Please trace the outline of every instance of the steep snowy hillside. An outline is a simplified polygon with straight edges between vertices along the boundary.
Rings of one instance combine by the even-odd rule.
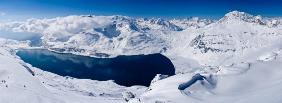
[[[194,103],[282,103],[281,95],[282,87],[281,77],[282,79],[281,64],[281,55],[275,60],[271,61],[263,62],[256,61],[251,64],[251,68],[245,73],[238,75],[225,75],[217,74],[217,83],[215,88],[210,88],[200,82],[197,82],[183,92],[177,89],[179,84],[186,82],[194,75],[191,74],[182,74],[171,77],[158,81],[151,85],[151,90],[141,95],[141,97],[136,99],[131,100],[131,103],[185,103],[189,102]]]
[[[48,103],[52,102],[57,103],[61,103],[59,99],[51,94],[37,79],[33,77],[32,73],[31,73],[14,58],[13,57],[9,52],[10,48],[0,47],[0,63],[1,61],[0,68],[0,80],[1,78],[0,88],[3,93],[0,94],[0,102],[11,103],[20,103],[18,102],[27,103],[39,103],[37,102],[44,103]]]
[[[238,59],[243,58],[254,50],[265,48],[280,42],[282,37],[281,24],[276,22],[272,25],[265,25],[270,22],[278,21],[274,19],[270,21],[266,21],[259,16],[254,16],[241,12],[235,11],[227,14],[220,20],[212,24],[202,28],[195,30],[189,32],[193,35],[197,35],[190,43],[190,45],[193,49],[193,57],[198,60],[210,65],[212,64],[217,65],[224,64],[224,62],[228,62],[229,57],[234,63],[234,59]]]

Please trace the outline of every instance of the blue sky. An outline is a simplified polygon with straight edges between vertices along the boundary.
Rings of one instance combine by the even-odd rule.
[[[226,13],[235,10],[242,11],[257,15],[258,14],[265,16],[282,16],[282,0],[0,0],[0,20],[21,20],[29,18],[49,18],[58,16],[75,15],[87,14],[98,15],[123,15],[137,17],[153,17],[176,18],[183,18],[187,17],[196,16],[206,18],[218,18],[222,17]]]

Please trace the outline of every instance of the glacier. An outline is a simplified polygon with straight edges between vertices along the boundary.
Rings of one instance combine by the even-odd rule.
[[[36,33],[41,37],[42,45],[39,47],[32,47],[29,40],[21,41],[6,39],[0,39],[1,74],[0,79],[5,80],[0,83],[1,90],[7,94],[0,94],[0,102],[12,103],[16,103],[20,101],[23,103],[84,103],[92,102],[99,103],[121,103],[127,101],[133,103],[188,103],[186,102],[201,103],[209,102],[216,103],[227,103],[225,102],[244,103],[252,102],[263,103],[267,102],[274,103],[279,103],[282,101],[281,97],[282,85],[281,79],[282,73],[280,69],[281,65],[282,35],[282,18],[271,18],[253,15],[243,12],[233,11],[226,14],[218,20],[201,19],[196,17],[188,19],[176,19],[168,20],[156,18],[133,18],[125,16],[110,16],[76,15],[46,19],[31,19],[24,21],[17,21],[0,23],[0,30],[15,32],[25,32]],[[131,55],[160,53],[170,58],[176,69],[176,75],[167,77],[158,74],[149,87],[139,86],[126,87],[118,85],[111,81],[100,81],[79,79],[68,77],[64,77],[51,73],[43,71],[24,62],[14,54],[18,48],[27,48],[31,49],[44,48],[57,52],[70,53],[95,57],[108,58],[114,57],[120,55]],[[189,94],[182,93],[177,89],[178,85],[191,79],[193,75],[198,73],[205,75],[216,75],[217,83],[216,87],[211,89],[198,82],[194,84],[186,90]],[[12,99],[14,95],[18,95],[19,91],[21,94],[18,99]],[[31,75],[27,68],[31,69],[35,75]]]

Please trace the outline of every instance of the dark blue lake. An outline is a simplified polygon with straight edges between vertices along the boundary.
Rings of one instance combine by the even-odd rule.
[[[173,65],[171,61],[166,57],[160,54],[141,55],[125,56],[118,56],[114,58],[98,58],[69,54],[65,54],[52,52],[48,50],[42,49],[32,49],[28,50],[19,50],[16,54],[24,61],[32,65],[32,66],[37,67],[45,71],[47,71],[63,76],[68,76],[83,79],[88,79],[104,81],[107,80],[114,80],[117,84],[125,86],[139,85],[148,86],[156,74],[160,74],[173,75],[175,74],[175,70]]]

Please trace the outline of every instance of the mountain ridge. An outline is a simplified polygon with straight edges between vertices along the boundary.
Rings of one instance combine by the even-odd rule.
[[[282,19],[273,18],[273,19],[256,16],[243,12],[233,11],[226,14],[220,19],[216,21],[212,20],[195,18],[187,19],[175,19],[169,20],[159,19],[133,18],[126,16],[115,15],[113,16],[96,16],[90,15],[59,17],[51,19],[31,19],[24,22],[13,22],[5,23],[0,25],[1,29],[19,32],[34,32],[42,35],[41,39],[44,48],[61,52],[68,52],[83,55],[97,56],[100,54],[104,54],[111,57],[123,54],[124,55],[150,54],[155,53],[161,53],[169,55],[178,55],[184,57],[191,57],[203,64],[210,64],[210,60],[204,60],[200,58],[219,58],[219,55],[223,54],[228,56],[237,55],[251,48],[261,48],[271,44],[271,41],[281,39],[281,23]]]

